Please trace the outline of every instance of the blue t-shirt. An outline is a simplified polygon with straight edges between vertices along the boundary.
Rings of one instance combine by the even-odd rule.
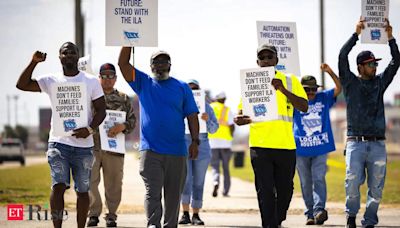
[[[308,105],[309,105],[307,113],[302,112],[295,109],[294,114],[294,132],[296,144],[296,153],[300,156],[315,156],[328,153],[335,150],[335,146],[331,126],[329,110],[336,101],[334,94],[334,88],[317,93],[314,100],[309,100]]]
[[[187,83],[176,79],[172,77],[166,80],[157,80],[152,78],[148,75],[136,69],[135,70],[135,81],[129,83],[130,87],[135,91],[139,98],[140,104],[140,124],[141,122],[140,150],[151,150],[156,153],[180,156],[186,156],[187,152],[184,138],[185,132],[184,119],[191,114],[199,112],[191,90]]]

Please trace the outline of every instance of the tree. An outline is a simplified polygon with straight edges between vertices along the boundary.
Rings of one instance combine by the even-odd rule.
[[[29,133],[27,128],[23,126],[19,125],[18,125],[14,128],[8,125],[5,125],[4,130],[1,135],[2,135],[2,138],[16,138],[20,139],[24,146],[26,147],[26,145],[28,141]]]
[[[21,140],[25,147],[26,147],[28,141],[29,133],[27,128],[23,126],[19,125],[17,125],[14,130],[17,136],[17,138],[19,138]]]
[[[17,138],[17,135],[14,130],[10,125],[6,125],[5,124],[4,129],[2,133],[2,138]]]

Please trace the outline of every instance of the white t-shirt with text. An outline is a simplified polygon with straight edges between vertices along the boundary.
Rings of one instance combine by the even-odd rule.
[[[86,97],[87,113],[88,111],[87,120],[87,127],[91,122],[93,117],[92,110],[92,101],[104,96],[103,90],[99,81],[96,76],[81,71],[75,76],[64,76],[63,73],[59,73],[50,75],[45,75],[38,78],[37,81],[40,87],[41,91],[47,93],[52,103],[55,95],[56,94],[52,94],[52,88],[55,84],[70,83],[82,83],[86,86],[86,90],[87,94]],[[94,136],[90,135],[86,138],[77,138],[74,136],[58,136],[54,135],[53,128],[53,116],[56,110],[52,110],[51,129],[49,135],[49,142],[56,142],[76,147],[81,147],[85,148],[94,146],[93,137]]]

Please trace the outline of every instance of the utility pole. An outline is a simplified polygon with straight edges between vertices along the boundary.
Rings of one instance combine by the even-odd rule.
[[[320,40],[321,40],[320,44],[321,54],[320,59],[320,63],[324,63],[325,62],[324,57],[324,0],[320,0]],[[324,72],[320,71],[321,73],[321,77],[322,89],[325,89],[325,81]]]
[[[11,96],[9,95],[7,95],[7,120],[8,126],[11,126],[10,115],[10,110],[11,112],[10,107],[10,102]]]
[[[75,0],[75,43],[79,49],[80,58],[81,57],[85,55],[84,44],[84,21],[81,9],[81,0]]]
[[[15,100],[15,126],[19,125],[18,124],[18,104],[17,102],[19,97],[18,95],[14,95],[13,97]]]

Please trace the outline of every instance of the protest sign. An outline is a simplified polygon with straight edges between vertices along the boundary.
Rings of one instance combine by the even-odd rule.
[[[278,119],[277,103],[276,96],[276,92],[271,83],[273,78],[275,77],[275,71],[274,67],[262,67],[264,68],[247,69],[241,70],[240,80],[241,82],[242,110],[244,115],[250,116],[253,122],[262,122],[267,121],[274,120]]]
[[[86,55],[88,56],[84,56],[80,58],[79,57],[78,66],[78,70],[83,71],[90,74],[94,74],[92,68],[91,63],[91,59],[90,55]]]
[[[206,121],[202,120],[201,117],[202,113],[205,113],[205,91],[203,90],[192,90],[193,95],[199,111],[198,117],[199,121],[199,133],[207,133]],[[185,117],[185,134],[190,134],[190,132],[188,126],[187,120]]]
[[[108,137],[108,133],[109,129],[113,127],[115,124],[120,123],[124,123],[126,120],[126,112],[122,111],[108,110],[106,110],[106,116],[104,120],[100,125],[99,128],[100,139],[101,145],[101,149],[107,151],[119,153],[125,153],[126,149],[125,148],[125,136],[122,132],[118,134],[114,137]]]
[[[80,82],[81,83],[58,83],[52,84],[51,88],[52,100],[52,124],[53,134],[56,136],[71,136],[74,129],[88,126],[88,109],[89,109],[86,97],[87,97],[87,89],[85,84]]]
[[[364,24],[364,28],[361,32],[361,43],[387,44],[388,40],[387,34],[384,27],[386,25],[385,18],[388,18],[389,0],[362,0],[361,3],[362,20],[365,20]]]
[[[158,0],[106,0],[106,46],[145,46],[149,47],[154,46],[158,46]]]
[[[286,73],[290,73],[294,74],[298,76],[301,75],[300,72],[298,46],[296,27],[296,22],[281,22],[261,21],[257,21],[257,34],[258,42],[259,46],[266,44],[272,45],[276,47],[278,52],[277,55],[279,59],[276,69],[282,71]]]

